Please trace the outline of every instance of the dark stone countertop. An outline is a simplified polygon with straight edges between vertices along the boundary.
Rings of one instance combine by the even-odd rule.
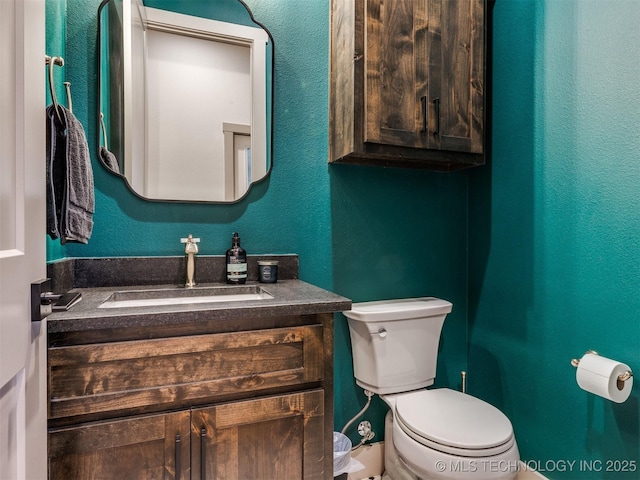
[[[290,279],[267,284],[249,281],[246,285],[259,286],[272,295],[273,299],[234,301],[158,306],[112,308],[97,308],[116,291],[178,288],[177,285],[128,286],[91,288],[77,288],[71,291],[81,292],[82,300],[67,311],[55,312],[47,318],[47,328],[49,333],[54,333],[101,329],[124,328],[193,323],[201,321],[209,321],[213,318],[229,320],[251,317],[256,318],[289,315],[298,315],[328,313],[344,311],[351,309],[351,300],[307,283],[296,279]],[[221,283],[198,284],[197,288],[228,285]]]

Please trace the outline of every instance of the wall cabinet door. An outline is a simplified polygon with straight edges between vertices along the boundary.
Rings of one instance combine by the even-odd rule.
[[[366,0],[365,29],[365,47],[366,77],[364,109],[366,122],[365,131],[365,142],[411,147],[424,148],[428,147],[426,99],[428,94],[428,62],[426,62],[427,46],[427,2],[416,2],[412,0],[395,0],[391,2],[382,2],[375,0]]]
[[[419,167],[450,170],[484,163],[485,69],[485,0],[396,0],[389,2],[374,0],[332,0],[331,35],[330,162]]]
[[[429,147],[442,150],[482,154],[484,149],[484,134],[485,96],[484,81],[485,59],[485,0],[428,0],[428,37],[427,44],[429,62],[427,104],[430,119],[428,123],[429,137]]]
[[[194,479],[255,480],[288,479],[313,479],[332,478],[324,470],[324,393],[322,389],[216,405],[192,410],[192,473]]]
[[[187,410],[182,412],[144,416],[85,424],[66,428],[52,429],[48,433],[49,449],[49,480],[113,480],[117,479],[138,480],[186,480],[190,478],[190,412]]]

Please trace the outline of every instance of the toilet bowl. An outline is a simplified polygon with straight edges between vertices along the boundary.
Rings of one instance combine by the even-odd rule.
[[[511,480],[518,474],[519,454],[511,423],[505,415],[492,405],[470,395],[446,388],[426,389],[434,383],[437,358],[437,347],[444,319],[453,307],[451,303],[431,297],[424,298],[358,303],[352,305],[352,310],[343,313],[348,317],[353,350],[354,372],[357,383],[366,389],[378,394],[390,407],[385,423],[385,462],[386,478],[393,480],[437,479],[470,480]]]
[[[519,453],[510,422],[504,414],[489,404],[472,396],[453,390],[443,389],[423,390],[402,394],[380,396],[390,407],[385,423],[385,464],[390,471],[388,476],[394,480],[417,479],[464,479],[505,480],[514,478],[518,471]]]

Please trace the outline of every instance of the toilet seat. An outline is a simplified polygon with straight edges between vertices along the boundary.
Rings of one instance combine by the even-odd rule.
[[[420,390],[394,396],[394,416],[400,428],[410,437],[424,446],[453,455],[469,457],[487,457],[501,454],[510,449],[515,441],[511,424],[507,417],[495,407],[479,399],[457,391],[443,388],[430,390]]]

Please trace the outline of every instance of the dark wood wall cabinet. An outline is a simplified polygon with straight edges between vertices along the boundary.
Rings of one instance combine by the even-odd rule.
[[[420,168],[447,171],[484,164],[485,145],[484,136],[485,116],[486,0],[331,0],[330,146],[330,162]]]
[[[215,316],[192,323],[113,329],[60,332],[49,335],[48,361],[49,397],[49,478],[65,480],[105,479],[150,480],[225,479],[332,479],[333,382],[333,313],[308,314],[237,318],[232,322]]]

